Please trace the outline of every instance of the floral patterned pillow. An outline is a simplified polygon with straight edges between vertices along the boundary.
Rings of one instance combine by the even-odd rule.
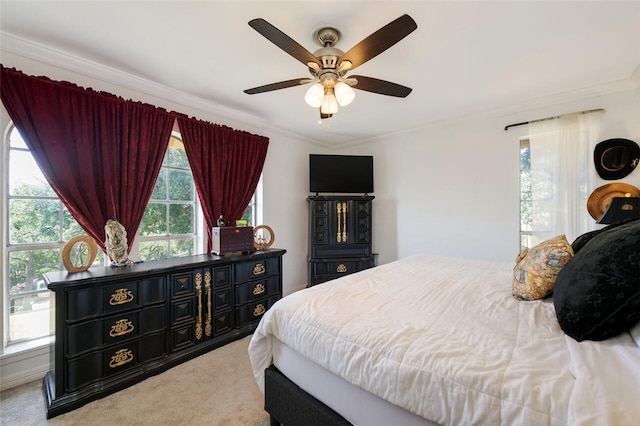
[[[516,260],[512,290],[513,297],[519,300],[535,300],[545,298],[552,293],[558,273],[567,262],[573,257],[574,253],[571,245],[563,234],[541,243],[521,253]]]

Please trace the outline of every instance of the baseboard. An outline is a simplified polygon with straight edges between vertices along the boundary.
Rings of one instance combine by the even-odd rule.
[[[10,354],[5,354],[0,357],[0,391],[2,391],[31,382],[36,380],[40,381],[50,369],[50,364],[51,354],[53,350],[53,343]]]

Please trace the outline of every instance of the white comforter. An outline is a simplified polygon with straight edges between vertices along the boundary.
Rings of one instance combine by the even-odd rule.
[[[622,424],[639,418],[640,374],[627,375],[626,369],[640,370],[640,350],[627,335],[604,343],[576,342],[565,336],[558,325],[552,301],[517,301],[511,296],[512,264],[417,255],[294,293],[280,300],[265,314],[251,340],[249,350],[256,381],[263,387],[264,370],[272,362],[271,339],[276,338],[314,362],[361,388],[423,417],[444,425],[482,424],[491,425]]]

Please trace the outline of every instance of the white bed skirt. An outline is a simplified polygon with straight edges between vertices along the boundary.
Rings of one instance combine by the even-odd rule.
[[[418,416],[386,401],[348,382],[307,359],[277,339],[273,339],[273,363],[282,373],[308,393],[335,411],[354,425],[369,426],[387,426],[391,425],[414,426],[431,426],[436,424]]]

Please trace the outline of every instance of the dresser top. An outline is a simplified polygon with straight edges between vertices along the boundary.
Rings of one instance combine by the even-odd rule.
[[[71,283],[85,284],[97,281],[127,279],[133,279],[155,273],[165,273],[171,269],[182,269],[198,267],[199,265],[220,266],[227,264],[285,255],[286,250],[280,249],[266,249],[268,250],[255,251],[249,254],[231,253],[220,256],[213,254],[202,254],[190,256],[170,258],[165,260],[141,262],[128,266],[117,267],[113,266],[106,266],[94,267],[82,272],[72,273],[65,271],[55,271],[44,274],[44,280],[50,290],[54,290],[58,287],[67,286]]]

